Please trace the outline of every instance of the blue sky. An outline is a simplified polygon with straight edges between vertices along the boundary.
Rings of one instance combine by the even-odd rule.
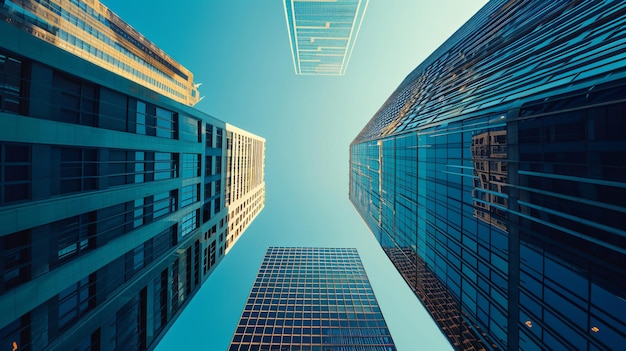
[[[348,145],[409,72],[421,62],[484,4],[486,0],[371,0],[345,76],[296,76],[294,72],[282,1],[219,0],[154,1],[142,0],[102,0],[104,4],[162,49],[193,72],[204,99],[195,108],[267,139],[265,172],[267,191],[265,208],[210,277],[162,341],[157,350],[226,350],[229,344],[267,246],[301,246],[354,247],[358,249],[398,350],[416,350],[420,346],[433,350],[451,349],[447,341],[386,257],[348,199]]]

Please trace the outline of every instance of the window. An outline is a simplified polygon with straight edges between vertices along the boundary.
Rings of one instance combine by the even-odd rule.
[[[159,218],[169,213],[176,211],[176,195],[175,191],[170,191],[162,193],[153,195],[153,219]]]
[[[12,57],[0,53],[0,111],[6,112],[19,113],[22,100],[21,95],[22,87],[21,89],[22,67],[22,61]]]
[[[61,148],[60,179],[60,193],[67,193],[90,190],[93,190],[97,188],[98,167],[97,162],[98,151],[94,149],[68,148]]]
[[[222,148],[223,130],[219,128],[216,128],[216,148]]]
[[[221,199],[220,197],[216,197],[214,201],[214,213],[219,213],[221,209]]]
[[[200,176],[200,154],[183,154],[182,165],[182,174],[183,178],[187,178]]]
[[[133,228],[136,228],[144,224],[145,208],[145,202],[144,198],[142,198],[134,200],[133,217]]]
[[[0,237],[0,274],[3,278],[0,282],[0,292],[3,292],[11,288],[27,282],[31,279],[31,234],[30,230],[26,230]]]
[[[55,103],[58,110],[52,115],[52,119],[62,122],[92,126],[97,126],[98,102],[98,86],[87,82],[64,74],[55,70],[54,81],[54,86],[57,90],[58,96]]]
[[[209,147],[213,147],[213,126],[209,124],[206,124],[206,146]]]
[[[0,145],[0,204],[30,199],[31,197],[31,183],[32,179],[31,172],[32,163],[31,158],[31,146],[9,144]]]
[[[179,134],[180,140],[190,141],[195,142],[201,142],[201,135],[200,130],[201,122],[194,118],[186,116],[180,116],[179,121],[180,119],[180,130]]]
[[[91,274],[91,275],[82,279],[76,283],[73,284],[58,294],[58,322],[59,330],[65,329],[78,319],[96,306],[95,291],[95,274]]]
[[[31,321],[30,314],[28,313],[10,323],[1,329],[0,330],[0,345],[7,347],[17,348],[17,350],[30,350]]]
[[[192,231],[198,227],[198,210],[196,210],[189,213],[182,218],[181,225],[181,236],[183,237],[187,235],[192,232]]]
[[[118,310],[115,316],[115,343],[116,349],[133,350],[143,350],[146,348],[147,296],[147,289],[144,287],[139,293],[133,296],[131,300]]]
[[[66,262],[70,259],[79,256],[84,252],[95,248],[96,227],[95,212],[91,212],[84,214],[64,219],[50,224],[49,231],[55,240],[51,241],[56,243],[56,258],[51,260],[51,266],[56,267]]]
[[[213,174],[212,172],[213,170],[213,157],[211,156],[205,156],[205,176],[209,176]]]
[[[176,154],[166,153],[158,153],[158,152],[154,154],[154,179],[157,180],[168,179],[177,177],[177,167],[178,163],[176,158]]]
[[[196,202],[199,201],[199,190],[200,184],[197,184],[188,186],[182,188],[181,207],[182,208],[183,208]]]
[[[215,174],[220,174],[222,171],[222,157],[220,156],[216,156],[215,167]]]
[[[174,139],[176,135],[177,114],[173,112],[142,101],[137,100],[136,107],[135,130],[137,134],[141,134],[171,139]]]

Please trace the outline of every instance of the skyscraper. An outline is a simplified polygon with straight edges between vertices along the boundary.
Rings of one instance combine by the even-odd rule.
[[[270,247],[267,251],[231,342],[229,351],[268,350],[296,350],[300,351],[325,350],[372,350],[388,351],[396,350],[356,249],[348,248],[320,248]]]
[[[332,1],[300,0],[284,0],[284,7],[287,27],[294,65],[295,73],[299,75],[344,75],[352,53],[367,7],[369,0],[340,0]]]
[[[35,350],[136,350],[153,349],[228,250],[264,206],[265,189],[263,168],[265,140],[190,107],[188,102],[162,95],[162,89],[176,89],[176,83],[163,81],[168,86],[157,90],[153,84],[132,80],[91,60],[89,55],[75,55],[51,43],[48,35],[78,32],[85,23],[76,21],[97,16],[101,8],[95,1],[49,2],[24,2],[0,1],[0,12],[4,17],[0,24],[0,224],[0,349]],[[34,14],[50,21],[75,21],[71,30],[60,26],[40,39],[41,23]],[[115,35],[115,41],[133,41],[131,37]],[[62,15],[50,18],[50,7]]]
[[[524,2],[499,0],[491,1],[406,77],[350,145],[350,199],[401,274],[458,350],[621,349],[626,343],[626,229],[624,199],[626,195],[626,125],[624,95],[626,88],[625,42],[626,4],[619,2],[577,1]]]
[[[199,94],[191,72],[173,59],[97,0],[78,0],[74,1],[54,0],[34,0],[30,1],[2,0],[0,4],[0,19],[46,42],[82,58],[96,65],[144,86],[162,95],[184,104],[192,106],[200,100]]]

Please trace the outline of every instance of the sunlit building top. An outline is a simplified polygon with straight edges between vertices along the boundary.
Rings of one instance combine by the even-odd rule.
[[[191,72],[173,59],[97,0],[75,0],[71,1],[55,0],[44,1],[40,0],[27,1],[5,0],[0,4],[0,16],[4,22],[11,23],[34,36],[108,70],[144,86],[158,93],[181,103],[192,106],[200,100],[199,94]]]
[[[284,6],[288,32],[294,65],[295,73],[299,75],[344,75],[352,53],[369,0],[339,0],[331,1],[309,0],[284,0]]]

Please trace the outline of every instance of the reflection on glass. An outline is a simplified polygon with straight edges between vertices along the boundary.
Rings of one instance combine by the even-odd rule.
[[[411,247],[385,247],[384,251],[428,311],[455,348],[457,350],[486,350],[484,343],[476,333],[480,333],[480,327],[475,324],[472,328],[465,318],[460,306],[448,290],[427,267]],[[491,343],[492,348],[498,348],[495,344]],[[488,338],[483,332],[483,338]]]
[[[472,137],[472,144],[471,149],[475,175],[473,196],[474,198],[474,216],[480,220],[490,224],[508,233],[508,229],[504,219],[506,215],[505,211],[508,205],[507,196],[504,189],[507,183],[507,130],[490,130],[492,131],[483,132]]]

